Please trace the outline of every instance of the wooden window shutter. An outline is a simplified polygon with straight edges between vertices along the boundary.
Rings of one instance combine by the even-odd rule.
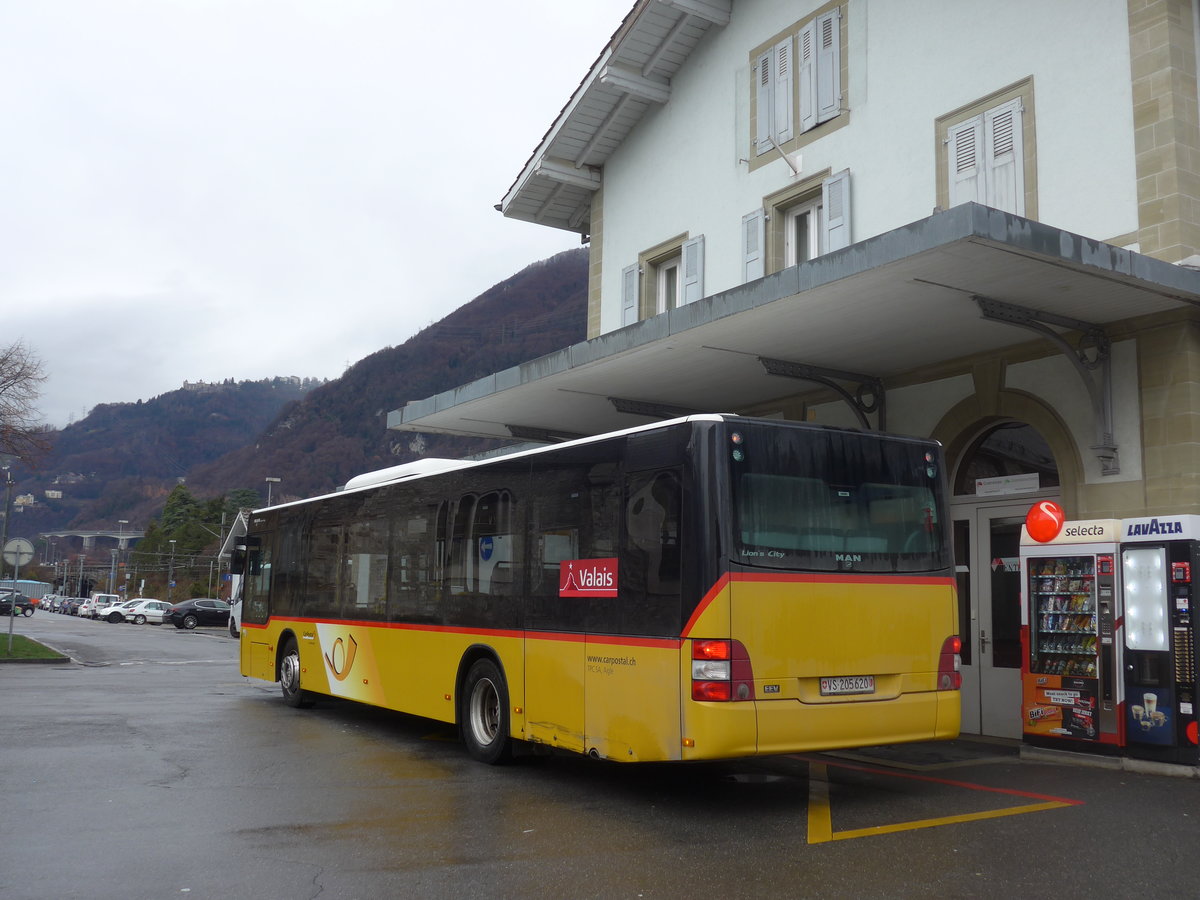
[[[638,313],[638,265],[635,264],[622,269],[622,326],[634,324],[639,320]]]
[[[817,33],[815,21],[809,23],[802,28],[799,37],[799,45],[797,65],[798,73],[798,93],[801,131],[806,131],[817,125],[817,100],[816,67]]]
[[[756,65],[756,152],[759,156],[773,148],[772,123],[774,83],[772,61],[773,51],[768,51],[760,56]]]
[[[780,144],[792,139],[793,135],[794,74],[792,56],[793,39],[789,36],[775,46],[774,51],[775,64],[773,94],[773,133],[775,141]]]
[[[1001,210],[1024,216],[1023,154],[1022,133],[1022,105],[1019,98],[985,113],[983,119],[986,177],[986,204]]]
[[[841,104],[840,75],[840,11],[836,10],[815,20],[817,45],[816,50],[816,122],[824,122],[839,115]]]
[[[761,208],[743,216],[742,223],[743,274],[743,280],[748,282],[765,276],[765,255],[764,251],[765,235],[765,210]]]
[[[822,184],[822,253],[829,252],[849,246],[851,239],[850,172],[846,169],[824,180]]]
[[[947,146],[949,205],[953,207],[965,202],[985,202],[982,159],[983,151],[983,116],[977,116],[948,129],[946,140]]]
[[[694,302],[703,296],[704,282],[704,236],[700,235],[683,243],[681,252],[682,258],[682,282],[681,301],[683,305]]]

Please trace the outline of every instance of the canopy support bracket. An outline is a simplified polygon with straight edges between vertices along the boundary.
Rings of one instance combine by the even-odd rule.
[[[759,357],[759,361],[768,374],[810,381],[832,390],[849,405],[864,430],[873,430],[867,415],[875,412],[877,421],[876,430],[886,431],[886,396],[882,380],[878,377],[766,357]],[[852,392],[838,382],[845,381],[856,383],[857,387]]]
[[[1078,373],[1088,393],[1093,413],[1095,443],[1090,447],[1099,462],[1103,476],[1120,474],[1119,450],[1114,435],[1111,358],[1111,341],[1102,326],[1064,316],[1032,309],[976,295],[974,299],[979,307],[983,318],[1024,328],[1035,332],[1058,347]],[[1080,333],[1078,343],[1074,346],[1051,326]]]

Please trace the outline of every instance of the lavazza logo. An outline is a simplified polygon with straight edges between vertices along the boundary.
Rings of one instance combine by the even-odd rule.
[[[1177,520],[1160,520],[1156,518],[1148,522],[1132,523],[1127,527],[1126,537],[1183,534],[1182,522]]]

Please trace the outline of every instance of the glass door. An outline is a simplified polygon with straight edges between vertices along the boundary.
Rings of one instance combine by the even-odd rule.
[[[960,632],[963,640],[962,659],[963,686],[962,699],[962,733],[1014,738],[1021,738],[1021,655],[1020,632],[1021,592],[1019,549],[1021,526],[1032,501],[1010,502],[1002,504],[980,504],[955,510],[955,547],[959,600]]]

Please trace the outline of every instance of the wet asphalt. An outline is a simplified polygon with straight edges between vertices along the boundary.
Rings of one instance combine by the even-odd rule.
[[[1018,744],[967,741],[700,765],[623,766],[568,756],[526,756],[503,768],[470,761],[450,726],[337,700],[303,712],[282,705],[275,685],[240,677],[236,642],[219,628],[195,630],[89,622],[41,612],[13,623],[16,630],[64,651],[65,662],[0,666],[0,847],[0,898],[152,898],[605,897],[913,897],[1048,898],[1200,895],[1200,781],[1181,768],[1134,771],[1025,751]]]

